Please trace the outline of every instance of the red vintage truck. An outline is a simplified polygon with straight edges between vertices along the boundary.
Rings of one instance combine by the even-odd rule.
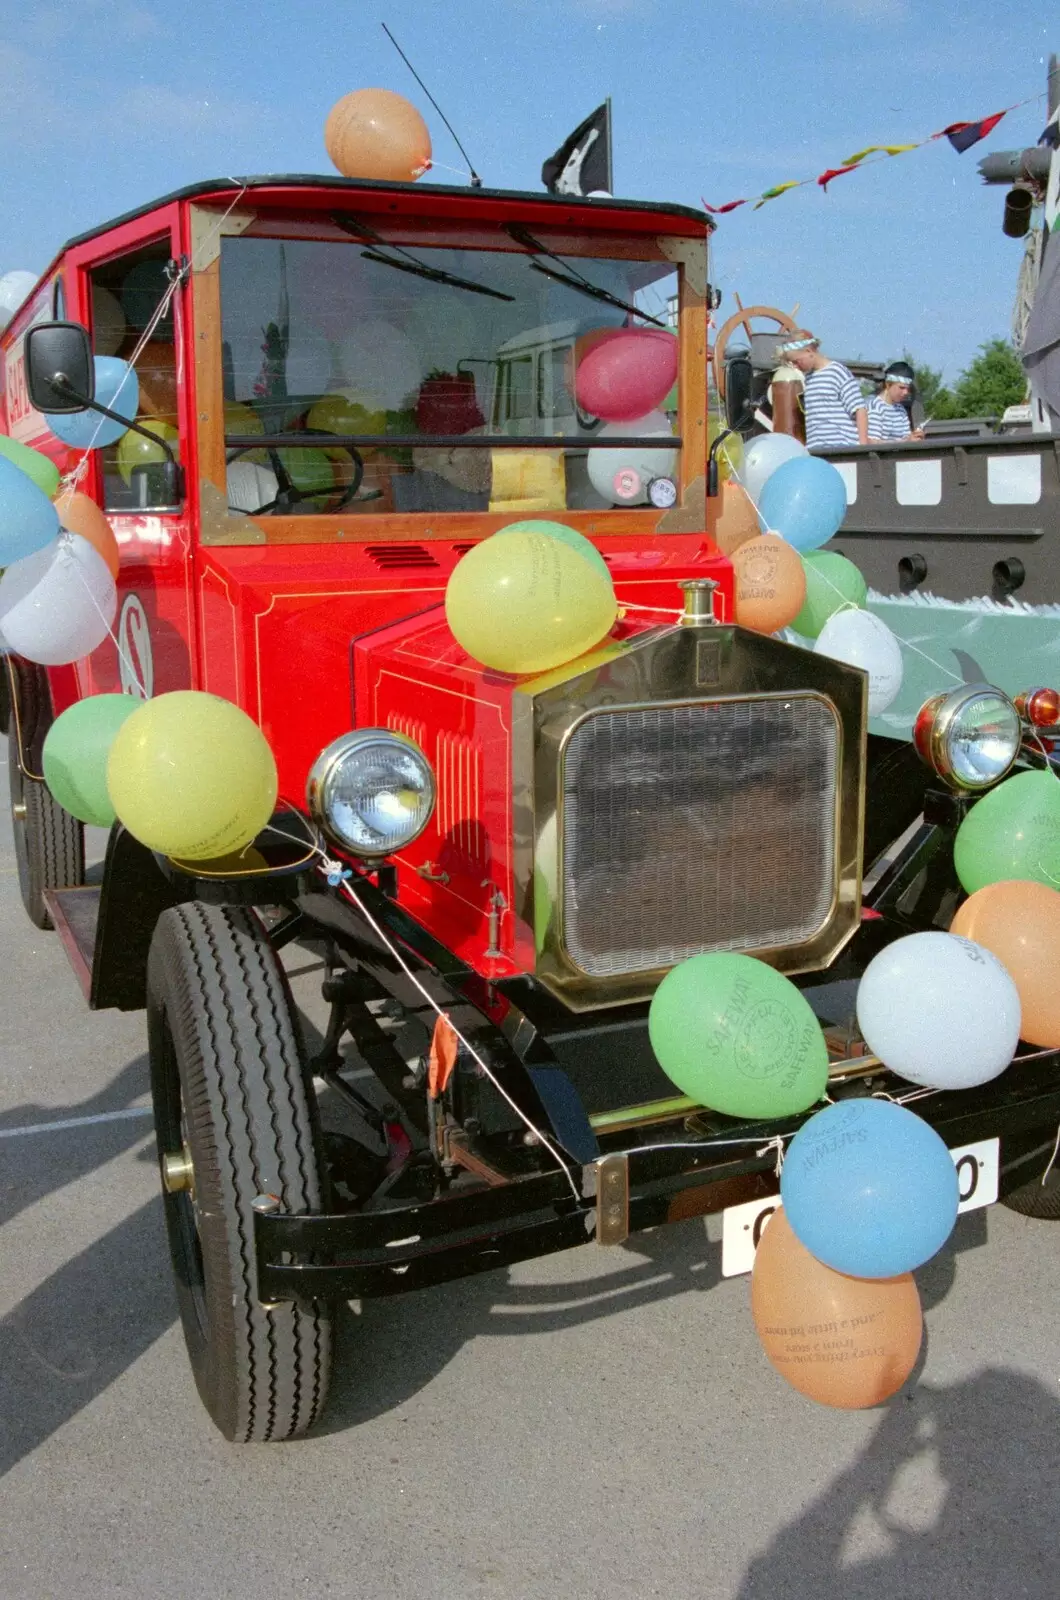
[[[24,904],[38,927],[56,926],[94,1008],[146,1009],[164,1206],[183,1327],[200,1395],[226,1437],[249,1442],[303,1434],[321,1412],[329,1379],[331,1306],[343,1298],[390,1294],[772,1195],[772,1125],[743,1126],[677,1095],[654,1059],[646,1030],[649,997],[672,965],[702,950],[746,950],[790,973],[813,1004],[830,1043],[832,1095],[862,1094],[895,1082],[850,1033],[853,984],[871,956],[902,932],[946,925],[958,897],[949,844],[969,803],[948,737],[933,741],[933,771],[908,747],[867,739],[864,673],[733,625],[732,568],[711,537],[715,503],[707,439],[708,222],[681,207],[295,176],[202,182],[70,241],[0,339],[3,428],[70,468],[77,463],[47,427],[47,350],[79,348],[137,359],[141,433],[89,456],[84,484],[110,518],[121,548],[116,637],[73,666],[46,670],[9,655],[12,807]],[[113,827],[101,882],[85,885],[83,832],[42,783],[41,744],[52,719],[77,698],[106,690],[151,695],[192,686],[228,698],[262,726],[279,763],[281,808],[242,861],[179,867]],[[558,670],[527,679],[484,669],[461,651],[444,622],[445,583],[471,544],[526,515],[556,519],[590,538],[608,565],[623,612],[606,645]],[[572,403],[571,366],[581,336],[633,322],[676,326],[681,370],[669,413],[671,466],[608,500],[588,469],[600,426]],[[1037,1187],[1060,1115],[1056,1052],[1027,1051],[1017,1070],[980,1089],[927,1097],[917,1108],[953,1147],[1000,1140],[1001,1191],[1022,1209],[1058,1215],[1056,1189]],[[331,1025],[309,1059],[280,957],[296,941],[322,954]],[[660,452],[659,437],[611,433],[608,449]],[[915,834],[863,892],[863,876],[920,817]],[[980,737],[953,707],[952,739]]]

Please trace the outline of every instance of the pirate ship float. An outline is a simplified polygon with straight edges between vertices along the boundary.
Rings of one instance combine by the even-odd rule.
[[[1015,692],[1029,681],[1049,681],[1060,653],[1060,153],[1060,64],[1052,57],[1049,75],[1049,121],[1037,147],[988,155],[979,164],[985,182],[1007,185],[1004,231],[1027,240],[1013,320],[1013,337],[1028,373],[1030,400],[1002,417],[927,423],[925,439],[822,451],[840,470],[847,485],[848,515],[831,546],[855,562],[870,584],[869,606],[913,649],[904,652],[905,680],[900,698],[874,725],[875,731],[905,737],[922,702],[937,684],[939,665],[968,682],[990,682]],[[799,415],[784,381],[775,386],[778,335],[794,323],[777,307],[741,307],[718,331],[713,364],[730,423],[758,412],[772,389],[771,424],[778,431],[797,432]],[[878,379],[884,369],[849,361],[857,377]],[[748,341],[737,349],[733,341],[742,328]]]

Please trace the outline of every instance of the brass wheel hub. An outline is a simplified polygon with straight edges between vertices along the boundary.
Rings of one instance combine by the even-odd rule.
[[[194,1171],[191,1153],[186,1144],[182,1144],[180,1152],[165,1154],[162,1159],[162,1179],[165,1190],[171,1194],[186,1192],[194,1196]]]

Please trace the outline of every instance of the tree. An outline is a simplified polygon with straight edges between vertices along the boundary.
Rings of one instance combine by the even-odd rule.
[[[961,375],[954,389],[955,415],[960,417],[987,416],[1000,417],[1006,408],[1023,402],[1026,395],[1026,377],[1018,355],[1010,342],[999,337],[981,344],[978,354]]]
[[[904,352],[903,357],[913,368],[916,386],[916,393],[922,405],[926,419],[945,419],[955,416],[953,395],[943,381],[942,372],[917,361],[909,352]]]
[[[1026,378],[1015,348],[1005,339],[998,338],[985,342],[951,388],[944,383],[941,372],[917,361],[908,351],[903,358],[913,366],[918,396],[923,406],[925,418],[935,420],[990,416],[1000,417],[1007,406],[1022,403],[1026,392]]]

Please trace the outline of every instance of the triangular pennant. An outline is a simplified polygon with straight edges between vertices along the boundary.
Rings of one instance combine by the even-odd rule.
[[[799,186],[806,180],[792,180],[777,185],[763,192],[754,208],[759,209],[763,204],[789,190]]]
[[[830,169],[822,174],[816,179],[816,183],[826,191],[829,183],[836,178],[852,171],[856,170],[857,163],[852,163],[838,168]]]
[[[857,165],[871,154],[878,153],[892,156],[914,150],[920,147],[918,143],[908,143],[904,144],[884,145],[875,145],[867,147],[844,159],[848,166]]]
[[[954,149],[959,153],[963,153],[973,145],[989,135],[1008,112],[1002,111],[976,122],[957,122],[949,125],[931,138],[946,137]]]
[[[719,215],[731,212],[740,207],[748,203],[747,199],[738,199],[720,206],[710,206],[703,198],[702,203],[707,212],[714,215]]]

